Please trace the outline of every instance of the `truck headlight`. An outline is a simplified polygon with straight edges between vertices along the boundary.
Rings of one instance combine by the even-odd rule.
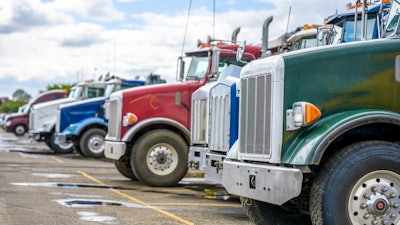
[[[292,104],[292,109],[288,109],[286,112],[286,124],[287,130],[295,130],[308,125],[318,120],[321,116],[321,112],[319,108],[311,103],[307,102],[296,102]]]

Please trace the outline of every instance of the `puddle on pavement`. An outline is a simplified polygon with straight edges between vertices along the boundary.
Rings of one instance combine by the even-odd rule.
[[[51,192],[48,194],[55,195],[61,195],[70,197],[79,198],[91,198],[95,199],[97,198],[101,198],[104,196],[96,195],[86,195],[73,193],[61,192]]]
[[[117,220],[117,218],[109,216],[102,216],[98,214],[95,212],[79,212],[77,213],[80,219],[86,221],[103,223],[104,224],[119,224],[119,222]]]
[[[126,189],[124,188],[119,188],[121,187],[103,185],[89,184],[83,184],[69,183],[65,183],[47,182],[44,182],[40,183],[11,183],[12,185],[21,186],[26,186],[45,187],[63,187],[80,188],[78,187],[87,188],[103,188],[108,189],[106,188],[113,189]]]
[[[90,207],[103,206],[113,206],[113,207],[117,206],[121,206],[133,208],[148,208],[145,206],[134,203],[131,203],[115,201],[100,199],[93,199],[75,198],[72,198],[68,199],[63,199],[53,200],[63,206],[76,208],[77,207],[86,208]]]
[[[77,175],[75,174],[68,174],[52,173],[32,173],[33,176],[45,177],[50,178],[69,178],[74,177]]]

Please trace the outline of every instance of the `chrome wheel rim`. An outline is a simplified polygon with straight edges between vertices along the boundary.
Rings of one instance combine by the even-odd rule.
[[[89,140],[88,147],[91,152],[96,153],[100,153],[104,152],[105,145],[104,143],[104,139],[103,137],[99,135],[94,135],[96,136],[92,136]]]
[[[164,175],[168,175],[169,174],[175,170],[178,164],[178,155],[176,149],[170,145],[168,144],[162,143],[160,144],[154,145],[150,150],[147,155],[147,163],[148,167],[154,174],[162,176]]]
[[[379,170],[370,173],[361,178],[353,187],[351,191],[348,203],[348,213],[351,220],[352,224],[392,225],[398,224],[400,220],[400,175],[391,171],[383,170]]]

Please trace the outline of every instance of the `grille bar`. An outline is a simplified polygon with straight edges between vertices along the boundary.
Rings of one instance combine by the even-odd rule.
[[[210,149],[214,151],[223,151],[225,152],[229,150],[230,123],[230,94],[220,96],[212,96],[211,101],[211,108],[210,127],[211,125],[210,132],[211,136],[210,137]]]
[[[110,139],[114,139],[119,140],[120,138],[120,125],[119,127],[120,120],[119,122],[121,106],[119,102],[120,102],[118,98],[114,99],[110,99],[109,101],[109,105],[106,105],[109,107],[109,111],[108,130],[108,136]]]
[[[243,155],[244,159],[248,156],[262,155],[263,158],[270,157],[270,145],[271,101],[271,74],[264,74],[264,75],[252,77],[244,78],[241,81],[241,91],[240,118],[239,141],[240,151]]]
[[[191,124],[192,133],[191,131],[192,137],[192,143],[195,144],[206,144],[207,142],[207,125],[208,121],[207,106],[207,99],[203,99],[199,100],[194,100],[192,106],[193,104],[192,111],[192,126]]]

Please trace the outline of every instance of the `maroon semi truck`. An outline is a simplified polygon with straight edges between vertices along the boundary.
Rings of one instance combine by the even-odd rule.
[[[106,105],[106,116],[108,120],[108,131],[105,144],[105,156],[114,160],[117,170],[123,175],[132,179],[137,179],[150,186],[172,186],[177,184],[187,172],[188,166],[188,149],[190,144],[191,100],[192,93],[202,86],[209,82],[217,79],[219,73],[229,65],[234,64],[242,66],[244,62],[237,62],[236,57],[238,49],[235,37],[231,43],[224,43],[220,41],[209,42],[205,45],[199,44],[200,48],[186,53],[186,57],[179,57],[177,71],[179,83],[156,85],[114,92]],[[268,32],[268,25],[273,20],[271,16],[264,22],[263,41],[262,46],[246,46],[243,59],[248,62],[258,58],[266,52]]]
[[[68,95],[66,91],[57,89],[58,90],[50,90],[42,93],[35,98],[31,100],[28,104],[24,105],[21,111],[20,112],[9,115],[5,123],[4,129],[8,132],[12,132],[17,136],[22,136],[28,131],[29,123],[29,115],[31,107],[36,104],[49,101],[67,97]]]

